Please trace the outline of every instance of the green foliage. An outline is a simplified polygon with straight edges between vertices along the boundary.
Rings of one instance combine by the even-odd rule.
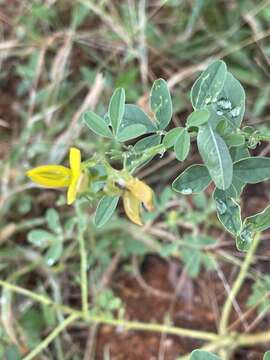
[[[162,79],[157,79],[153,84],[150,94],[150,101],[151,109],[155,116],[155,121],[156,119],[158,130],[162,130],[166,128],[170,121],[172,116],[172,102],[169,90],[166,81]]]
[[[11,346],[8,346],[5,352],[5,356],[6,360],[20,360],[22,359],[20,353],[19,349],[14,345],[9,345]]]
[[[101,313],[104,315],[105,313],[108,318],[113,318],[113,312],[121,309],[123,306],[121,299],[119,297],[115,296],[111,289],[105,289],[97,295],[96,300],[95,306],[91,311],[92,315]]]
[[[217,97],[222,90],[226,79],[227,73],[227,69],[226,64],[222,61],[218,60],[211,64],[200,76],[194,84],[191,90],[191,101],[194,109],[200,109],[211,102],[216,101]]]
[[[262,157],[252,157],[250,158],[242,159],[234,163],[233,169],[235,177],[243,182],[253,184],[261,182],[270,179],[270,158]]]
[[[209,120],[210,114],[208,110],[206,109],[201,109],[193,112],[188,116],[186,124],[190,127],[195,126],[197,127],[205,124]]]
[[[200,350],[195,350],[191,353],[190,358],[190,360],[222,360],[219,357],[212,353],[206,351]]]
[[[246,303],[248,307],[256,307],[258,314],[260,314],[268,312],[270,308],[270,297],[269,299],[270,291],[270,276],[268,275],[264,275],[263,277],[259,278],[258,277],[254,283],[253,282],[251,294],[249,296]]]
[[[135,151],[143,151],[147,149],[155,146],[159,144],[160,144],[161,137],[159,134],[155,134],[146,137],[140,140],[136,143],[134,147]]]
[[[263,360],[270,360],[270,351],[267,351],[264,355]]]
[[[55,235],[47,231],[41,229],[37,229],[29,232],[27,238],[29,242],[38,247],[45,247],[54,239]]]
[[[224,135],[224,139],[226,143],[229,147],[237,147],[241,146],[245,144],[245,139],[244,135],[235,133],[231,133],[233,134]]]
[[[174,144],[174,149],[176,157],[179,161],[184,161],[188,155],[190,148],[190,136],[186,128],[181,128],[178,136]]]
[[[106,222],[110,219],[113,214],[115,210],[119,200],[119,196],[104,196],[100,201],[98,204],[95,215],[95,224],[97,227],[101,227],[106,224]]]
[[[249,249],[251,243],[256,232],[260,232],[266,230],[270,227],[270,206],[268,206],[261,212],[254,215],[248,217],[244,220],[242,228],[237,239],[237,246],[239,250],[246,251]]]
[[[172,147],[173,147],[177,140],[182,130],[182,128],[174,128],[167,132],[163,139],[163,144],[167,150]]]
[[[62,227],[60,222],[60,218],[58,213],[55,209],[51,208],[47,210],[46,215],[46,219],[48,227],[50,230],[58,234],[61,234],[62,230]]]
[[[207,251],[207,248],[210,248],[216,244],[216,239],[210,236],[200,235],[186,235],[178,242],[173,243],[163,246],[161,253],[162,256],[167,257],[172,255],[177,256],[178,253],[180,253],[180,257],[185,265],[185,269],[188,275],[192,278],[197,278],[203,266],[210,271],[216,269],[216,263],[214,255]]]
[[[269,89],[266,63],[263,55],[270,52],[266,41],[261,41],[257,65],[254,61],[256,47],[249,22],[241,26],[244,15],[253,14],[259,31],[265,36],[270,17],[269,7],[254,1],[226,2],[168,0],[157,2],[157,7],[142,6],[141,2],[116,2],[114,7],[99,1],[61,2],[36,0],[27,2],[27,6],[14,6],[12,2],[1,0],[4,5],[1,80],[0,161],[0,255],[1,287],[3,281],[10,285],[1,293],[0,359],[13,360],[20,359],[43,344],[35,358],[83,358],[85,349],[77,345],[84,342],[90,322],[83,316],[55,337],[49,345],[43,342],[68,318],[70,312],[80,313],[79,287],[84,283],[84,273],[89,281],[87,291],[89,317],[96,317],[109,325],[119,324],[118,329],[129,328],[125,321],[130,317],[134,331],[145,328],[141,321],[135,322],[137,303],[141,305],[140,321],[144,316],[144,297],[137,297],[135,260],[144,265],[153,254],[165,257],[164,265],[181,261],[191,278],[198,278],[195,285],[196,297],[203,298],[207,289],[199,283],[202,271],[217,269],[228,261],[228,266],[241,265],[242,256],[233,257],[230,238],[221,238],[220,224],[235,238],[238,249],[245,252],[249,249],[256,233],[269,228],[269,208],[242,220],[239,203],[245,208],[246,198],[257,196],[249,186],[243,200],[239,198],[246,185],[269,180],[268,161],[254,158],[270,140],[268,117]],[[82,150],[82,168],[89,177],[87,184],[80,178],[75,209],[66,205],[64,190],[39,189],[28,183],[24,173],[31,167],[53,163],[68,166],[67,150],[71,145]],[[122,216],[116,214],[117,198],[126,191],[124,180],[130,175],[144,180],[154,191],[154,211],[145,212],[143,203],[138,210],[146,226],[140,229]],[[249,284],[255,279],[247,305],[252,308],[250,322],[256,309],[261,320],[269,311],[269,276],[261,273],[267,269],[267,257],[253,256],[252,269],[247,275]],[[238,340],[246,338],[239,328],[234,335],[228,326],[228,345],[237,348]],[[150,287],[146,298],[152,297],[151,287],[164,290],[162,273],[157,284],[148,280],[142,266],[142,277]],[[218,359],[212,354],[199,350],[193,353],[196,359]],[[189,102],[189,91],[197,70],[204,69],[191,90],[192,111]],[[200,138],[205,128],[214,135],[209,143]],[[228,64],[218,60],[207,67],[206,63],[221,53]],[[112,275],[115,292],[102,286]],[[250,93],[247,103],[247,115],[245,119],[245,93],[240,81]],[[162,325],[148,324],[145,329],[163,329]],[[129,280],[122,289],[122,278],[126,276],[130,272]],[[105,345],[104,356],[109,359],[110,351]],[[267,242],[266,238],[261,249],[266,255]],[[86,109],[93,109],[82,114],[83,126],[78,116]],[[85,239],[83,256],[81,250],[81,238]],[[167,310],[160,306],[160,319]],[[166,29],[160,20],[164,15],[166,19]],[[168,323],[163,330],[176,329]],[[99,337],[96,352],[101,353]],[[199,142],[202,156],[196,151]],[[213,233],[219,243],[208,235]],[[169,82],[162,79],[154,80],[161,75]],[[153,266],[151,274],[158,274]],[[232,172],[228,150],[233,164]],[[133,301],[126,300],[130,293]],[[125,306],[128,315],[123,317]],[[209,343],[217,343],[214,337]],[[263,358],[269,358],[269,350]]]
[[[211,64],[200,76],[193,86],[191,92],[191,101],[195,111],[188,116],[185,128],[177,127],[166,132],[161,145],[159,145],[161,140],[160,130],[164,131],[170,121],[172,113],[171,97],[165,80],[159,79],[154,82],[150,95],[150,104],[154,117],[153,122],[138,106],[130,104],[124,105],[124,91],[118,88],[113,95],[109,107],[110,120],[105,130],[110,132],[108,125],[112,127],[117,140],[121,142],[128,141],[142,135],[153,133],[153,135],[141,139],[131,147],[130,151],[125,157],[125,165],[133,169],[146,164],[160,151],[174,150],[177,160],[184,161],[187,157],[190,150],[191,136],[196,136],[198,148],[204,164],[191,165],[174,180],[172,187],[175,191],[185,195],[198,193],[202,191],[213,181],[216,186],[213,196],[216,206],[217,215],[224,228],[236,238],[236,243],[239,250],[245,251],[249,248],[255,232],[268,228],[268,211],[261,215],[246,219],[242,223],[240,206],[237,201],[241,194],[246,184],[260,182],[270,178],[270,163],[269,158],[257,157],[250,157],[247,147],[254,146],[258,143],[260,135],[252,128],[240,129],[245,109],[245,91],[237,79],[227,71],[226,63],[218,60]],[[195,275],[199,268],[199,255],[195,254],[194,263],[198,264],[193,269]],[[108,207],[105,219],[110,217],[110,207]],[[100,204],[97,210],[96,217],[100,210]],[[186,262],[189,256],[183,255]],[[102,225],[104,221],[99,221]]]
[[[83,116],[84,121],[87,126],[90,129],[96,134],[104,137],[111,138],[112,136],[112,134],[105,121],[99,116],[93,112],[89,110],[90,111],[85,112]]]
[[[111,98],[109,106],[109,111],[110,123],[111,123],[114,134],[117,135],[120,126],[124,115],[125,107],[125,92],[123,88],[117,88],[114,92]]]
[[[245,92],[241,84],[235,78],[232,74],[228,72],[226,78],[224,85],[221,92],[219,94],[219,99],[214,105],[216,113],[225,117],[227,121],[228,129],[233,130],[239,128],[244,115],[245,109]]]
[[[157,129],[153,122],[151,120],[146,114],[143,110],[142,110],[136,105],[130,104],[125,105],[125,110],[123,118],[118,133],[117,139],[121,142],[127,141],[148,133],[155,132]]]
[[[183,195],[187,195],[201,192],[210,184],[211,180],[207,167],[204,165],[196,164],[189,167],[176,178],[172,184],[172,188],[176,191],[182,193]]]
[[[209,173],[216,186],[220,189],[225,190],[230,187],[232,182],[233,170],[233,166],[231,157],[227,146],[224,140],[213,129],[210,125],[204,125],[199,131],[197,140],[198,144],[198,148],[203,160],[209,171]]]
[[[218,189],[216,189],[213,195],[216,205],[217,214],[219,219],[223,225],[229,232],[235,236],[238,236],[242,229],[241,210],[240,205],[234,200],[229,191],[225,191]]]
[[[43,250],[47,249],[43,257],[46,264],[50,266],[54,265],[60,258],[62,254],[63,250],[64,234],[63,229],[60,222],[60,218],[58,213],[55,209],[51,208],[47,210],[45,217],[46,217],[47,226],[51,230],[49,231],[42,229],[36,229],[32,230],[27,234],[27,238],[28,242],[37,247]]]
[[[245,226],[252,229],[255,232],[260,232],[265,230],[269,228],[270,226],[270,206],[269,206],[263,210],[263,211],[252,216],[246,218],[245,221]]]

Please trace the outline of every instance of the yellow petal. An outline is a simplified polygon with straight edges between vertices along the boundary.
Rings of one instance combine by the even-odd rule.
[[[47,165],[43,166],[40,166],[33,169],[29,170],[26,174],[32,181],[42,186],[52,188],[65,187],[69,186],[69,185],[71,181],[71,171],[70,169],[63,166],[57,165]]]
[[[124,209],[126,213],[126,214],[131,221],[138,225],[143,225],[140,216],[140,202],[131,192],[127,191],[125,191],[123,195],[123,199]]]
[[[69,157],[71,172],[71,181],[68,189],[67,196],[67,204],[69,205],[73,203],[75,201],[78,190],[78,186],[79,180],[81,176],[81,154],[79,149],[75,148],[71,148],[70,151]]]
[[[67,197],[67,204],[70,205],[76,200],[77,191],[77,187],[78,179],[77,177],[73,177],[71,182],[68,188]]]
[[[133,178],[127,182],[126,185],[127,189],[141,202],[143,203],[148,211],[152,211],[153,209],[153,192],[151,188],[148,185],[136,178]]]
[[[77,176],[80,175],[81,169],[81,154],[79,149],[73,147],[70,149],[69,158],[70,166],[72,173],[72,174]]]

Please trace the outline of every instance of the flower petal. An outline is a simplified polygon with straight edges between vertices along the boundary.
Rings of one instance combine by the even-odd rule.
[[[152,211],[153,209],[153,192],[151,188],[148,185],[136,178],[133,178],[127,182],[126,185],[127,189],[141,202],[143,203],[148,211]]]
[[[79,178],[77,177],[72,177],[72,180],[68,188],[67,197],[67,204],[70,205],[76,200],[77,190],[77,185]]]
[[[131,221],[138,225],[143,225],[140,216],[140,202],[131,192],[127,191],[125,191],[123,195],[123,199],[124,209],[126,213],[126,214]]]
[[[69,205],[73,203],[75,201],[78,190],[79,178],[80,180],[81,174],[81,154],[79,149],[75,148],[71,148],[70,150],[69,157],[70,165],[72,176],[70,184],[68,189],[67,196],[67,204]]]
[[[26,174],[32,181],[42,186],[52,188],[65,187],[69,186],[69,185],[71,181],[71,171],[69,168],[59,165],[46,165],[44,166],[40,166],[33,169],[29,170]]]
[[[81,153],[79,149],[73,147],[70,149],[69,156],[70,167],[73,175],[80,175],[81,169]]]

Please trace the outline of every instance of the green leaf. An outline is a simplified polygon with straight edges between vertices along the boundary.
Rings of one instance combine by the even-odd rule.
[[[270,226],[270,206],[268,206],[261,212],[246,218],[244,222],[246,226],[252,229],[252,231],[257,232],[263,231],[269,228]]]
[[[183,248],[181,252],[181,258],[183,261],[185,265],[185,269],[191,278],[195,278],[199,275],[201,263],[201,252],[198,250],[194,248],[190,249],[191,248]]]
[[[62,240],[58,239],[56,239],[47,251],[45,255],[44,259],[47,265],[51,266],[55,264],[58,261],[62,254],[63,250],[63,244]]]
[[[50,243],[52,241],[55,239],[55,235],[47,231],[40,229],[36,229],[31,231],[27,234],[27,240],[34,245],[38,247],[47,247]]]
[[[62,228],[60,222],[60,218],[58,212],[53,208],[51,208],[46,211],[46,218],[49,229],[54,232],[58,234],[61,234],[62,232]]]
[[[121,139],[132,139],[128,135],[130,130],[130,126],[139,125],[133,128],[134,133],[136,132],[135,137],[133,134],[133,138],[149,133],[157,131],[157,128],[150,118],[146,114],[146,113],[137,106],[132,104],[125,104],[125,110],[124,115],[116,137],[120,141],[124,141]]]
[[[160,144],[161,136],[162,135],[155,134],[153,135],[151,135],[140,140],[134,145],[134,149],[137,151],[142,151]]]
[[[233,162],[233,163],[241,159],[246,158],[250,156],[248,149],[243,146],[239,146],[241,147],[232,147],[230,150],[231,155]],[[246,183],[235,177],[235,174],[233,174],[232,184],[236,191],[236,198],[240,197],[241,194],[246,184]]]
[[[197,138],[198,148],[203,160],[209,171],[210,175],[212,179],[215,183],[217,187],[223,190],[229,188],[232,182],[233,168],[232,160],[227,146],[223,139],[215,132],[209,124],[200,127]]]
[[[232,74],[228,72],[226,78],[223,89],[220,93],[218,98],[214,105],[217,114],[222,115],[226,118],[228,125],[230,129],[235,129],[239,128],[244,115],[245,109],[245,92],[242,86],[238,80],[234,78]]]
[[[217,239],[213,237],[201,234],[191,235],[193,234],[189,234],[185,236],[183,240],[190,246],[192,245],[192,247],[203,248],[208,246],[212,246],[216,244],[217,243]]]
[[[245,225],[245,221],[242,228],[242,229],[239,235],[236,239],[236,241],[237,249],[240,251],[248,251],[253,240],[254,234],[254,233],[249,227]]]
[[[109,107],[109,113],[110,121],[115,135],[117,133],[120,125],[124,115],[125,107],[125,90],[122,88],[116,88],[110,100]]]
[[[190,136],[188,131],[186,128],[182,128],[174,145],[174,149],[176,156],[176,158],[180,161],[184,161],[188,155],[190,148]]]
[[[199,109],[217,99],[217,97],[222,90],[225,82],[227,73],[227,69],[226,65],[223,61],[219,60],[212,63],[200,76],[196,81],[193,86],[191,90],[191,101],[194,109]]]
[[[227,122],[225,117],[217,114],[211,105],[210,105],[208,106],[207,107],[207,111],[208,110],[210,114],[209,118],[207,122],[207,125],[211,126],[214,131],[222,136],[224,136],[227,132]]]
[[[270,351],[267,351],[264,355],[263,360],[270,360]]]
[[[216,116],[215,115],[215,119],[219,119],[214,121],[214,123],[215,125],[217,121],[217,125],[215,126],[214,127],[215,131],[220,135],[222,136],[220,137],[226,136],[227,130],[227,122],[225,118],[221,116],[221,117],[216,118]],[[213,116],[213,111],[211,111],[211,115]]]
[[[181,132],[181,128],[177,127],[179,128],[174,128],[169,131],[164,137],[163,140],[163,144],[166,148],[167,149],[171,148],[175,143],[177,139]]]
[[[206,351],[200,350],[195,350],[191,353],[190,360],[221,360],[221,358],[220,358],[214,354]]]
[[[250,157],[250,156],[249,152],[247,148],[243,146],[239,146],[241,147],[234,147],[230,149],[231,156],[234,163],[244,158]]]
[[[86,124],[88,128],[98,135],[109,138],[112,138],[112,134],[109,128],[103,118],[96,114],[92,111],[88,111],[83,114],[83,120],[85,124]]]
[[[270,179],[270,158],[264,157],[248,157],[250,158],[245,158],[238,161],[234,163],[233,168],[233,172],[235,177],[246,183],[250,183],[253,184],[261,182]]]
[[[134,151],[135,152],[131,151],[128,157],[126,157],[125,162],[125,166],[132,166],[132,163],[136,162],[136,161],[141,159],[142,153],[143,151],[160,144],[161,139],[161,135],[155,134],[144,138],[140,140],[135,144],[133,149]],[[148,159],[147,161],[139,166],[143,166],[147,164],[154,156],[153,157]]]
[[[188,116],[186,124],[189,127],[196,126],[196,127],[200,126],[204,124],[209,120],[210,114],[208,110],[206,109],[201,109],[193,112]]]
[[[206,270],[211,271],[217,270],[218,266],[217,262],[214,255],[213,254],[209,252],[210,253],[203,253],[202,256],[202,263]]]
[[[146,133],[146,128],[144,125],[140,124],[133,124],[135,125],[131,125],[122,130],[120,134],[118,134],[117,139],[118,141],[123,142],[128,141],[130,140],[138,137],[145,133]]]
[[[255,305],[258,314],[262,315],[262,313],[268,312],[270,307],[270,300],[268,294],[269,296],[270,288],[270,276],[268,275],[263,275],[258,278],[256,278],[254,283],[252,285],[252,289],[251,293],[248,298],[246,305],[249,307],[254,307]],[[270,355],[270,350],[269,353]]]
[[[155,115],[155,118],[158,124],[158,129],[162,130],[167,127],[171,119],[172,115],[172,102],[168,86],[166,81],[162,79],[157,79],[153,84],[150,94],[150,103],[151,109]]]
[[[113,214],[115,210],[119,200],[119,196],[104,196],[100,201],[97,207],[94,220],[96,227],[100,228],[101,227],[110,219]]]
[[[211,180],[207,167],[204,165],[196,164],[189,167],[176,178],[173,182],[172,187],[175,191],[185,195],[191,194],[198,193],[202,191],[210,184]]]
[[[238,203],[229,195],[227,191],[219,190],[221,189],[216,189],[213,195],[214,200],[216,204],[216,208],[218,217],[220,221],[223,225],[229,232],[235,236],[238,236],[241,231],[242,227],[241,213],[241,209]]]
[[[16,345],[10,345],[6,347],[5,352],[5,360],[22,360],[22,355],[21,357],[20,352]]]
[[[243,135],[235,133],[231,133],[233,134],[229,134],[225,136],[224,135],[224,139],[226,143],[229,147],[237,147],[241,146],[245,144],[245,137]]]

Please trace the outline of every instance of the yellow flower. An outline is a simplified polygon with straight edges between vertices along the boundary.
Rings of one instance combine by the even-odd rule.
[[[68,187],[67,196],[67,202],[70,206],[75,200],[77,194],[82,187],[82,183],[85,179],[84,175],[81,168],[81,155],[80,151],[76,148],[71,148],[69,155],[70,168],[65,167],[60,165],[46,165],[37,167],[28,171],[26,174],[32,181],[42,186],[50,188],[57,188]]]
[[[123,198],[124,209],[129,219],[133,222],[138,225],[142,225],[140,214],[140,206],[142,202],[148,211],[153,211],[153,192],[151,188],[143,182],[136,178],[132,178],[125,182],[125,188]]]

